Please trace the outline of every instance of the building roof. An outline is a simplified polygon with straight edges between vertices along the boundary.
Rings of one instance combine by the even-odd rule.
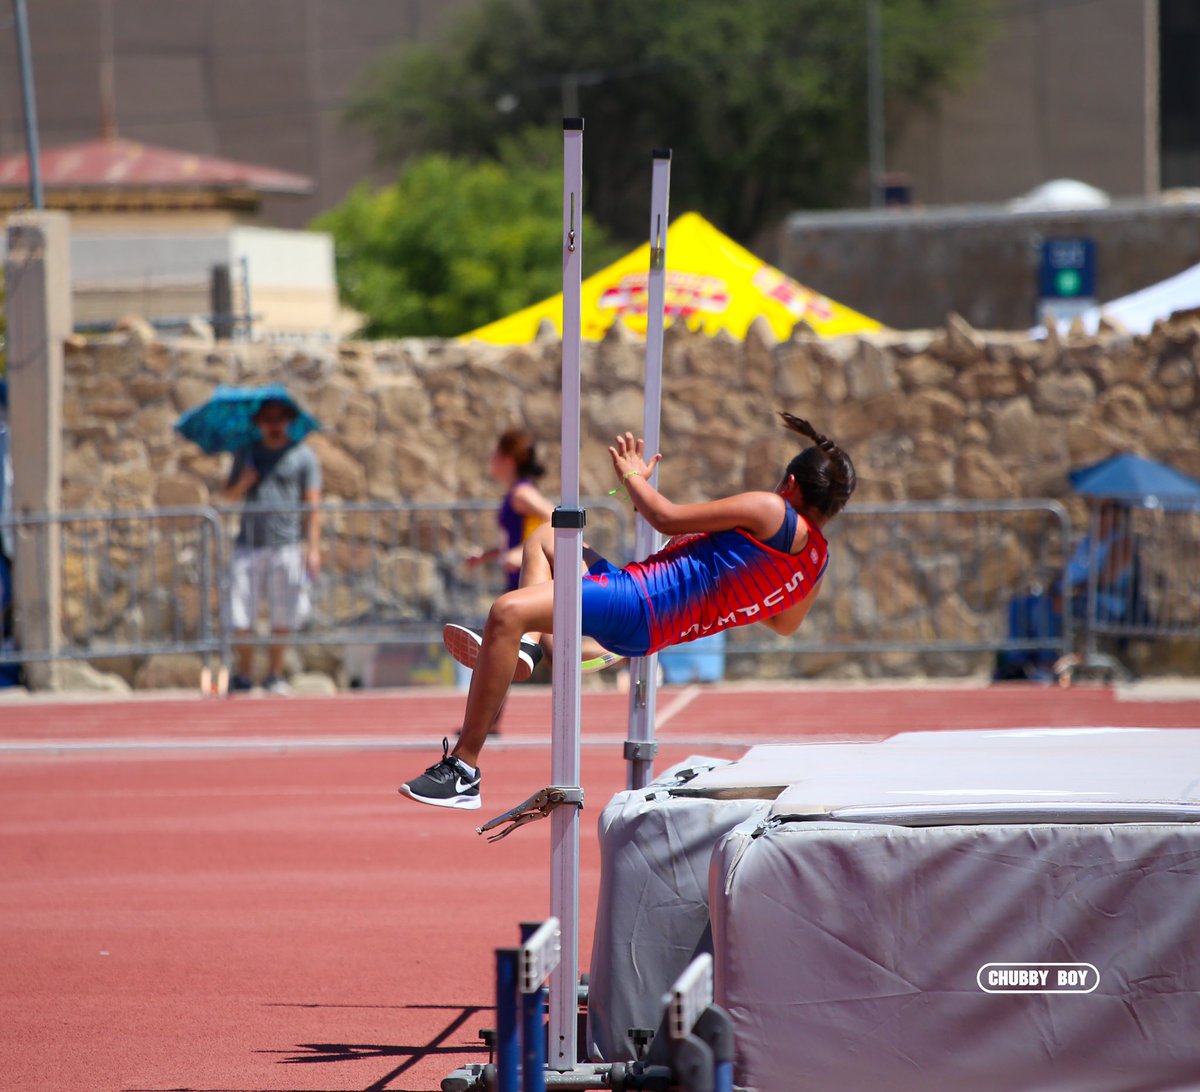
[[[129,139],[100,139],[41,150],[40,161],[43,187],[50,190],[160,191],[164,190],[219,191],[259,194],[308,194],[314,189],[312,179],[276,169],[147,145]],[[0,158],[0,190],[28,187],[28,156],[26,154]]]

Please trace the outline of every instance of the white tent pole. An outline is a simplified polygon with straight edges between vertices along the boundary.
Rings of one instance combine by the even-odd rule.
[[[650,231],[650,254],[647,300],[646,361],[643,431],[647,457],[659,451],[660,433],[666,260],[671,154],[669,150],[654,150],[653,156]],[[656,749],[655,730],[657,675],[657,654],[632,659],[628,735],[624,754],[629,763],[628,788],[643,788],[652,777]],[[635,554],[641,560],[660,547],[660,535],[639,514],[636,518]],[[650,481],[657,486],[657,466]]]
[[[553,660],[552,785],[577,787],[580,783],[581,572],[584,514],[579,505],[583,119],[565,118],[563,124],[564,151],[561,501],[553,516],[556,568],[553,617],[556,649]],[[572,1071],[577,1059],[579,862],[579,807],[568,805],[555,808],[551,815],[551,915],[561,922],[561,961],[550,977],[548,1066],[551,1070]]]

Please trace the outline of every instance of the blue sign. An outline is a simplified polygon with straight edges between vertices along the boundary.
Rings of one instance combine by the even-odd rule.
[[[1088,237],[1053,237],[1042,241],[1039,275],[1039,295],[1043,300],[1066,299],[1094,299],[1096,295],[1096,279],[1095,240]]]

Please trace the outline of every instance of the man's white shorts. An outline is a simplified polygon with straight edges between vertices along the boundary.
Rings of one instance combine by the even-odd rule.
[[[238,546],[234,551],[231,569],[231,623],[236,630],[251,630],[257,621],[260,604],[265,596],[271,628],[275,630],[291,630],[297,628],[309,614],[308,576],[305,569],[302,543],[281,546],[251,548]]]

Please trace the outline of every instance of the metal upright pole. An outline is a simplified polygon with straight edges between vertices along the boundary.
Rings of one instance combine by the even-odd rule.
[[[581,579],[584,512],[579,506],[582,207],[582,152],[584,123],[581,118],[565,118],[563,124],[564,150],[561,502],[553,516],[556,568],[553,615],[555,644],[553,667],[552,782],[559,786],[578,786],[580,781]],[[573,1070],[577,1061],[579,858],[579,807],[561,805],[551,814],[551,913],[561,924],[561,960],[550,976],[548,1066],[555,1071]]]
[[[671,153],[669,149],[653,151],[650,227],[650,254],[647,293],[646,361],[643,430],[647,457],[659,451],[660,435],[667,229],[668,225]],[[628,735],[624,754],[629,763],[628,788],[642,788],[651,780],[656,749],[655,728],[657,680],[657,654],[632,659]],[[638,559],[644,558],[659,548],[660,536],[639,514],[636,518],[635,548]],[[657,486],[657,466],[650,481]]]
[[[16,34],[24,114],[27,158],[29,165],[30,190],[33,207],[39,210],[44,209],[44,198],[41,176],[36,104],[25,0],[13,0],[14,23]]]

